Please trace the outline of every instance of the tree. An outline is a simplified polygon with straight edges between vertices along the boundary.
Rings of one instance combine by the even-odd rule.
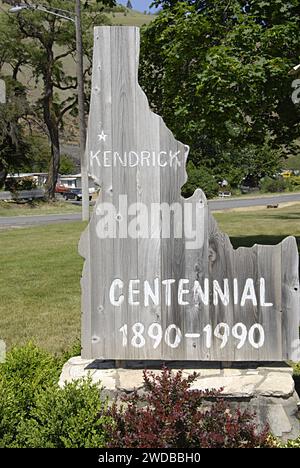
[[[12,79],[6,78],[6,104],[0,104],[0,187],[2,187],[9,172],[17,172],[26,167],[28,160],[29,147],[26,141],[22,124],[22,121],[26,116],[29,111],[29,104],[27,100],[25,88],[18,82]]]
[[[152,23],[144,30],[141,53],[140,80],[154,110],[162,115],[177,137],[192,147],[190,157],[196,165],[202,164],[218,173],[221,167],[240,166],[246,172],[244,150],[248,148],[255,151],[259,161],[259,152],[268,137],[268,149],[273,150],[288,150],[299,133],[299,111],[291,100],[291,79],[287,72],[298,60],[300,53],[300,24],[299,17],[300,1],[258,1],[228,0],[225,5],[223,0],[207,1],[181,1],[157,0],[154,5],[164,8]],[[274,166],[267,171],[276,171],[280,158],[270,156]]]
[[[77,82],[74,71],[66,70],[65,62],[68,57],[74,58],[76,47],[74,23],[43,12],[26,10],[17,15],[7,15],[3,18],[6,22],[7,26],[17,30],[20,43],[25,46],[28,53],[27,64],[36,80],[36,84],[41,78],[43,83],[43,89],[40,97],[36,104],[46,125],[51,145],[51,159],[47,184],[47,193],[49,198],[54,198],[58,172],[60,163],[60,131],[63,127],[65,116],[71,111],[76,112],[77,104],[77,98],[76,94]],[[106,24],[110,21],[103,13],[103,5],[98,6],[89,2],[84,2],[83,24],[84,35],[83,33],[84,50],[86,57],[86,65],[85,76],[87,80],[91,68],[92,42],[92,27],[97,24]],[[65,1],[59,0],[43,0],[38,3],[49,9],[59,8],[70,11],[74,11],[74,0]],[[15,4],[20,2],[9,1],[6,3]],[[115,4],[109,0],[103,4]]]
[[[25,172],[47,172],[48,170],[51,158],[51,148],[49,147],[49,143],[48,138],[44,135],[40,133],[35,132],[25,136],[25,140],[28,146],[28,161],[25,167]]]
[[[72,158],[66,155],[62,155],[61,157],[60,166],[60,170],[59,168],[60,174],[73,174],[76,168],[74,161]]]
[[[132,5],[130,0],[128,0],[127,4],[127,8],[129,9],[133,9]]]
[[[21,67],[25,65],[27,61],[27,49],[26,44],[22,49],[15,28],[8,28],[5,22],[0,21],[0,68],[1,76],[4,80],[6,84],[6,103],[0,106],[0,121],[1,125],[0,132],[0,187],[2,187],[9,172],[18,172],[25,169],[28,159],[28,147],[25,136],[25,123],[31,117],[33,112],[32,107],[27,98],[26,88],[17,79]],[[4,73],[4,65],[7,66]]]

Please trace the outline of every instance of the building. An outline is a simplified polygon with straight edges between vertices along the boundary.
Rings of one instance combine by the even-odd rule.
[[[23,179],[31,179],[35,182],[37,187],[43,187],[45,184],[47,180],[48,174],[46,173],[21,173],[17,174],[8,174],[7,179],[6,177],[6,182],[9,182],[9,180],[13,180],[20,181]]]
[[[18,174],[9,174],[6,179],[6,183],[12,180],[19,181],[23,179],[30,179],[35,182],[37,188],[44,188],[47,180],[48,174],[46,173],[22,173]],[[58,180],[57,185],[58,185],[72,189],[73,188],[81,188],[81,173],[73,175],[58,175]],[[95,184],[93,179],[89,176],[89,192],[92,193],[96,192],[97,188]]]
[[[60,175],[58,180],[58,184],[61,186],[66,187],[71,189],[74,188],[81,188],[82,184],[81,183],[81,173],[73,175]],[[97,188],[92,177],[89,177],[89,192],[92,193],[97,192]]]

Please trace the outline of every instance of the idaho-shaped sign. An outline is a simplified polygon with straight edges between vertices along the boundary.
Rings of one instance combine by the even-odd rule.
[[[289,237],[277,246],[256,245],[251,248],[242,247],[234,250],[227,235],[221,232],[209,211],[205,194],[199,188],[189,200],[181,197],[181,188],[187,180],[186,167],[189,148],[176,140],[161,118],[150,110],[148,101],[138,82],[139,48],[139,29],[134,27],[98,27],[95,32],[91,104],[89,120],[87,148],[89,161],[89,172],[101,189],[91,220],[80,241],[80,252],[85,260],[82,281],[82,357],[120,360],[275,361],[300,360],[299,331],[300,313],[298,267],[298,252],[295,238]]]

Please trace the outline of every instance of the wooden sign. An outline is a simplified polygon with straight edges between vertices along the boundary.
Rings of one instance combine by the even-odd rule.
[[[139,29],[134,27],[100,27],[95,29],[92,89],[87,148],[89,159],[89,171],[101,189],[90,223],[83,235],[80,244],[80,253],[85,259],[82,283],[82,342],[84,358],[155,360],[279,361],[290,359],[300,360],[299,331],[300,314],[298,268],[298,252],[295,239],[291,236],[276,246],[255,245],[251,248],[241,248],[234,250],[227,235],[221,233],[209,211],[204,193],[199,188],[189,200],[181,197],[181,188],[187,180],[186,165],[189,148],[176,140],[161,118],[150,110],[148,101],[138,83],[139,45]]]

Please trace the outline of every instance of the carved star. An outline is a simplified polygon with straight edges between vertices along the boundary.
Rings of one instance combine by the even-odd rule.
[[[106,137],[109,136],[105,134],[103,130],[102,130],[101,134],[98,135],[99,141],[104,141],[104,142],[106,141]]]

